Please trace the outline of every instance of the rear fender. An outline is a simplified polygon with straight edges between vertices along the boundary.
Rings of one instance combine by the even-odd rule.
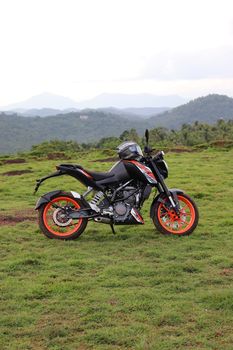
[[[41,196],[38,200],[35,207],[35,210],[38,210],[41,206],[42,205],[51,201],[52,198],[56,196],[62,192],[62,190],[56,190],[47,193]],[[84,204],[86,204],[86,202],[80,194],[74,191],[70,191],[69,194],[75,199],[79,199],[85,202]]]
[[[151,205],[150,211],[150,215],[151,219],[153,219],[155,214],[154,207],[155,203],[158,202],[164,203],[166,201],[166,197],[165,193],[159,193],[154,199]],[[177,195],[179,194],[183,194],[184,192],[184,191],[180,189],[173,188],[168,190],[172,195],[172,196],[176,203],[178,200]]]

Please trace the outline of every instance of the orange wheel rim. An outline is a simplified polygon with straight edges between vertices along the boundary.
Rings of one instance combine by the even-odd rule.
[[[53,199],[46,205],[43,214],[43,220],[44,224],[48,231],[49,231],[55,235],[60,236],[67,236],[71,235],[76,232],[79,227],[80,227],[83,220],[79,218],[76,223],[74,219],[69,219],[63,215],[65,212],[60,209],[55,207],[58,206],[62,208],[67,207],[74,209],[79,209],[80,205],[74,200],[68,197],[61,196]],[[59,226],[59,222],[60,222],[62,226]]]
[[[170,209],[166,207],[166,203],[160,203],[159,207],[158,208],[158,219],[161,226],[167,231],[173,234],[180,235],[188,231],[192,226],[195,220],[195,210],[192,203],[185,197],[181,196],[183,195],[178,195],[178,198],[180,206],[180,214],[178,217],[177,215],[173,209]]]

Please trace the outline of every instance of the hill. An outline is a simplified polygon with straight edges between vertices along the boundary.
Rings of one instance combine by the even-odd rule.
[[[4,112],[10,114],[11,114],[14,112],[18,114],[19,115],[26,117],[34,117],[38,116],[40,117],[55,116],[61,114],[65,114],[73,112],[78,112],[79,110],[75,108],[58,109],[52,108],[33,108],[31,109],[16,109],[10,112],[11,111]]]
[[[192,123],[196,121],[204,122],[209,123],[213,123],[220,119],[228,120],[229,119],[233,119],[233,98],[223,95],[214,94],[210,94],[209,96],[203,97],[198,98],[188,103],[172,109],[161,114],[154,116],[149,119],[149,122],[153,123],[157,126],[162,126],[170,128],[177,128],[186,123]]]
[[[150,118],[145,119],[125,111],[112,108],[95,110],[89,109],[64,114],[60,113],[55,116],[45,117],[33,117],[27,118],[14,114],[4,113],[0,114],[0,153],[10,153],[30,149],[32,145],[40,143],[44,141],[57,139],[62,140],[72,140],[81,143],[91,143],[110,136],[120,136],[123,131],[134,128],[141,136],[146,128],[152,129],[161,126],[171,129],[175,129],[180,127],[184,124],[189,124],[197,121],[212,124],[221,118],[226,120],[233,119],[233,99],[229,97],[221,95],[209,95],[209,96],[198,98],[186,104]]]
[[[142,133],[144,129],[144,122],[139,120],[130,120],[115,114],[92,110],[87,110],[87,111],[64,114],[44,118],[38,117],[25,118],[16,114],[9,115],[4,113],[0,114],[0,153],[10,153],[30,149],[31,146],[46,140],[52,140],[56,139],[65,140],[73,140],[79,143],[93,142],[98,140],[103,137],[112,136],[119,136],[124,130],[134,128],[139,132]]]
[[[168,107],[145,107],[143,108],[127,108],[120,110],[123,111],[126,113],[129,113],[140,117],[143,118],[148,118],[162,113],[171,109]]]

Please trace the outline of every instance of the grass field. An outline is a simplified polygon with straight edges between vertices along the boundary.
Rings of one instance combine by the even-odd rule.
[[[207,150],[202,152],[186,153],[167,153],[166,158],[169,165],[169,178],[167,182],[170,187],[182,188],[196,200],[200,213],[200,223],[195,232],[189,237],[164,236],[156,232],[148,216],[149,207],[152,197],[148,200],[142,213],[146,222],[144,226],[116,226],[117,235],[113,235],[108,225],[89,223],[86,230],[78,240],[70,242],[46,239],[39,231],[37,224],[30,211],[39,195],[53,189],[82,190],[77,181],[67,176],[49,180],[41,187],[36,198],[32,195],[35,179],[54,171],[54,166],[63,161],[31,160],[21,164],[1,164],[0,169],[0,186],[1,204],[0,215],[9,219],[3,221],[0,229],[1,249],[1,259],[0,276],[1,281],[0,328],[0,350],[7,350],[47,349],[52,350],[118,349],[155,350],[187,349],[210,350],[233,350],[233,156],[233,151],[219,151]],[[105,162],[91,162],[93,154],[86,155],[65,162],[80,163],[87,167],[101,171],[107,170],[113,164]],[[2,174],[16,170],[31,170],[24,175],[8,176]],[[22,215],[26,208],[29,212],[28,220],[14,222],[13,218]],[[94,158],[103,158],[104,154],[95,153]]]

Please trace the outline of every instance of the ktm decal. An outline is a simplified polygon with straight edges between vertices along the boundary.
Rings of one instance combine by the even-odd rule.
[[[135,165],[145,176],[150,183],[155,183],[157,182],[155,177],[150,168],[144,165],[137,161],[133,160],[127,160],[127,162],[129,162]]]

